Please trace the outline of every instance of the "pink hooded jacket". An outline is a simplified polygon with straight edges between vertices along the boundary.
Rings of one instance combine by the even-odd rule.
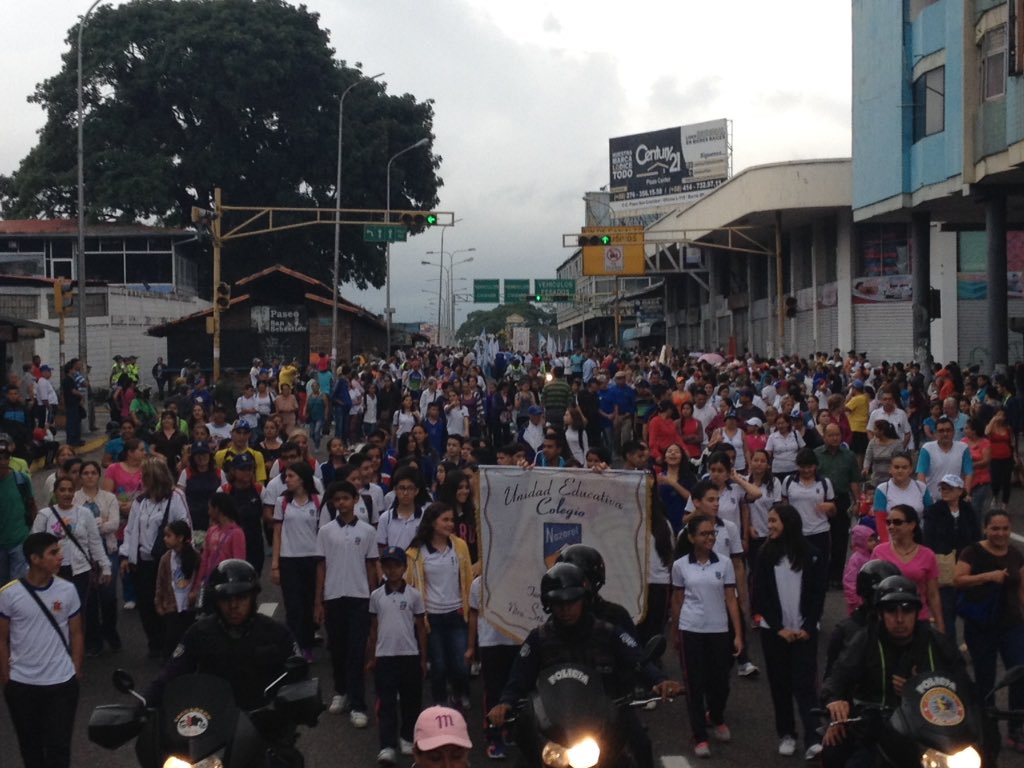
[[[868,543],[870,538],[876,535],[875,531],[866,525],[855,525],[851,531],[851,546],[852,552],[846,565],[843,576],[843,586],[844,596],[848,606],[848,612],[852,613],[862,602],[856,591],[856,581],[859,571],[863,565],[871,559],[871,550]]]

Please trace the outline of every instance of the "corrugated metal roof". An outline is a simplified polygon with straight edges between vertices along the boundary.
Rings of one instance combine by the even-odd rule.
[[[11,219],[9,220],[0,220],[0,235],[45,236],[77,236],[77,221],[68,219]],[[86,224],[86,236],[92,237],[139,236],[194,236],[194,231],[176,228],[157,227],[139,224]]]

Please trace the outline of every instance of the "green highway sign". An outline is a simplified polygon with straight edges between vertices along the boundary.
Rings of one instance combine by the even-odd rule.
[[[476,303],[499,303],[499,279],[474,279],[473,300]]]
[[[505,303],[521,303],[526,302],[530,294],[530,279],[506,279],[504,282],[504,299]]]
[[[576,283],[575,279],[534,279],[534,293],[540,295],[546,300],[552,296],[567,296],[572,297],[576,291]]]
[[[403,224],[367,224],[363,226],[363,236],[365,242],[403,242],[407,240],[408,228]]]

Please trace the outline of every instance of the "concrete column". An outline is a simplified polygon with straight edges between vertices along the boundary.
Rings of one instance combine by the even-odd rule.
[[[748,303],[747,314],[746,341],[745,348],[756,353],[761,355],[764,350],[754,350],[754,306],[755,300],[753,286],[753,259],[758,258],[751,255],[745,255],[746,269],[746,276]]]
[[[709,286],[707,308],[708,306],[707,323],[703,325],[705,329],[702,340],[705,351],[713,351],[717,346],[717,327],[718,323],[716,305],[716,297],[718,292],[716,262],[718,256],[709,249],[708,256],[708,274],[707,282]]]
[[[811,283],[813,292],[812,313],[812,319],[813,329],[812,333],[814,352],[821,350],[821,331],[819,323],[818,297],[819,277],[819,265],[825,257],[826,245],[824,222],[820,220],[815,220],[812,226],[811,259]]]
[[[986,257],[987,301],[989,340],[989,364],[993,372],[1005,372],[1008,365],[1008,295],[1006,233],[1006,197],[1001,194],[993,193],[985,200],[987,247]]]
[[[912,250],[912,285],[913,291],[912,304],[912,341],[915,361],[920,362],[924,371],[930,371],[932,362],[931,343],[931,318],[929,310],[931,279],[931,231],[930,212],[913,212],[911,226]]]
[[[837,214],[837,287],[837,321],[838,327],[837,342],[839,347],[844,354],[855,346],[852,294],[853,256],[854,251],[852,213],[848,211],[843,211]]]

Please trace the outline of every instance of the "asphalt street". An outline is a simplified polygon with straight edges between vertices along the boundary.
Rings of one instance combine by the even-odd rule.
[[[684,700],[659,705],[656,710],[640,715],[649,728],[657,757],[665,768],[682,768],[704,764],[741,768],[756,766],[792,766],[804,764],[802,743],[795,757],[778,756],[767,682],[763,669],[759,644],[755,641],[750,648],[751,658],[763,671],[756,677],[738,678],[733,671],[726,719],[732,730],[732,741],[726,744],[712,743],[712,759],[704,760],[693,756]],[[126,767],[137,765],[131,744],[112,753],[88,742],[86,728],[91,710],[100,704],[126,701],[112,686],[111,675],[116,668],[126,668],[142,687],[159,671],[158,662],[145,659],[145,645],[137,612],[120,612],[119,626],[125,649],[116,655],[110,654],[87,660],[75,729],[72,765]],[[317,727],[303,732],[299,744],[309,767],[374,766],[378,745],[374,718],[366,730],[354,730],[346,716],[333,716],[324,712]],[[473,749],[472,765],[502,762],[488,760],[483,749],[481,682],[475,679],[469,717],[472,737],[478,746]],[[5,704],[0,703],[0,768],[18,768],[22,765]],[[833,591],[828,594],[822,635],[824,639],[846,612],[841,593]],[[262,611],[283,621],[279,589],[270,584],[268,575],[260,599]],[[311,673],[321,679],[326,704],[331,699],[330,666],[323,650],[318,648]],[[664,658],[666,672],[680,680],[679,663],[670,649]],[[1006,754],[999,764],[1003,766],[1024,768],[1024,755]],[[1024,532],[1024,520],[1018,511],[1014,516],[1014,530]],[[412,758],[403,758],[398,765],[411,766]],[[825,642],[823,638],[819,650],[823,656]],[[1017,491],[1018,500],[1024,500],[1024,493]]]

